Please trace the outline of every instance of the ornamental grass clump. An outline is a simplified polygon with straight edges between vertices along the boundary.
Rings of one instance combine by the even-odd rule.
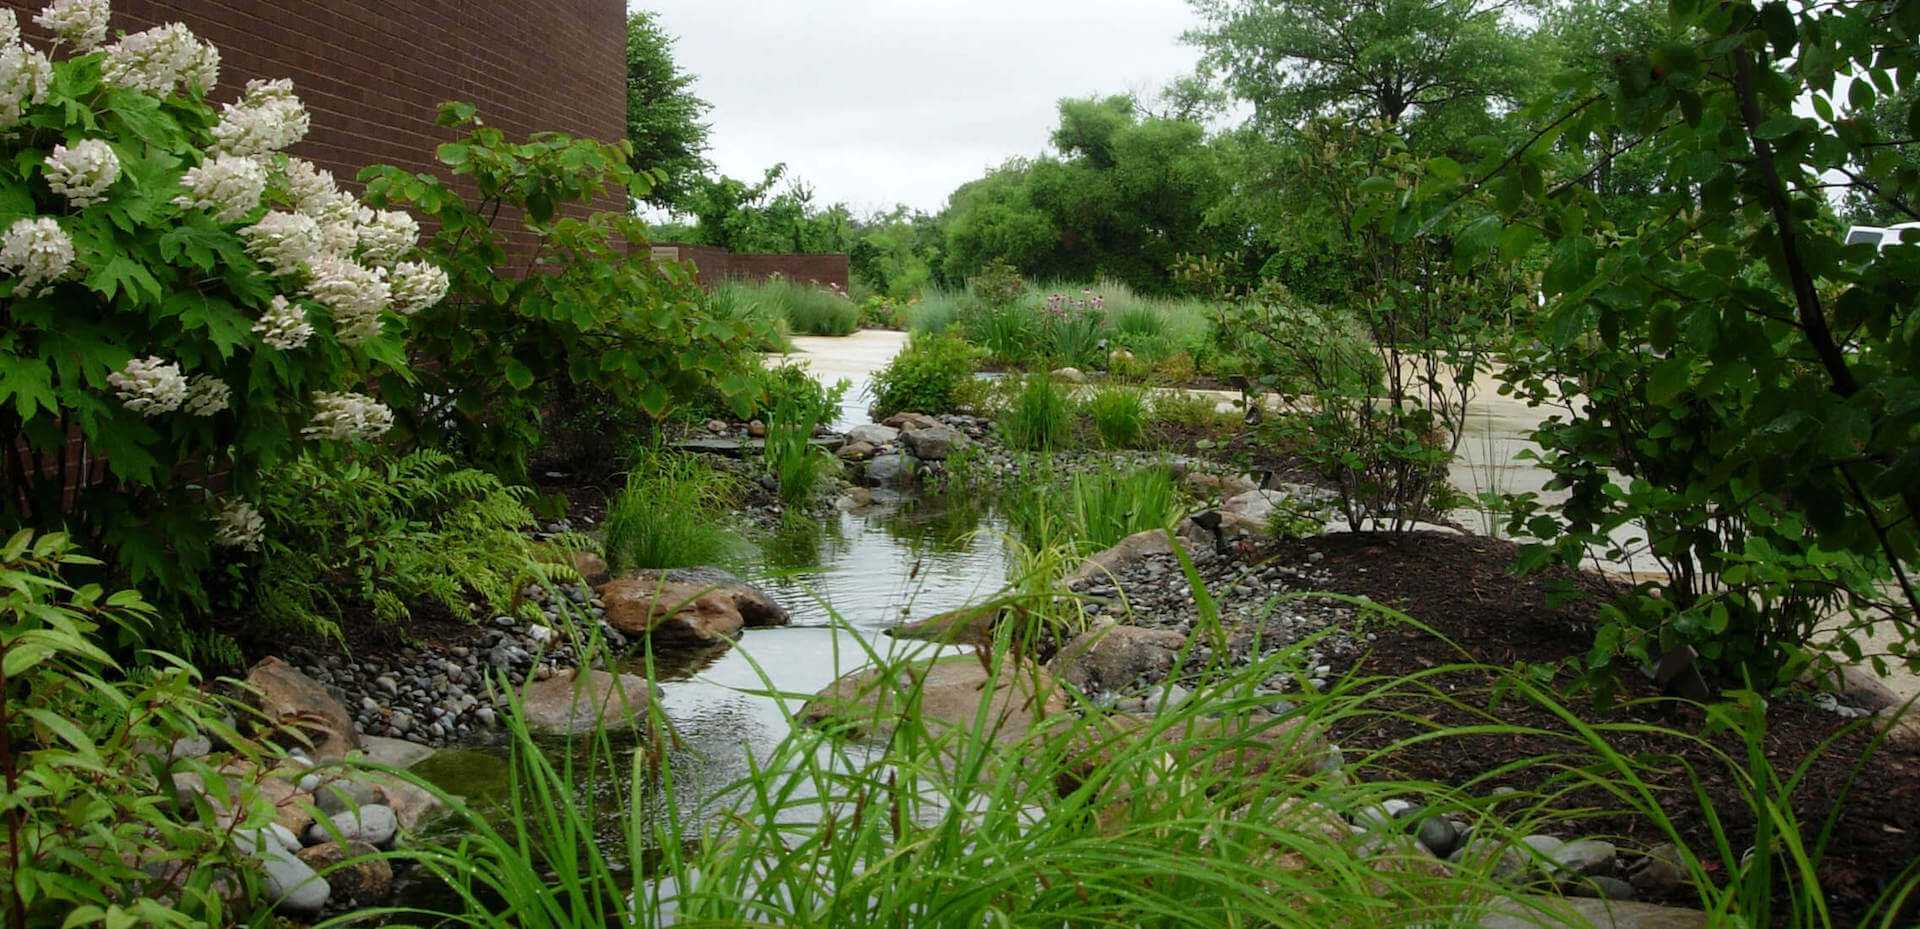
[[[610,507],[604,526],[604,553],[610,569],[616,573],[637,569],[659,569],[718,565],[731,562],[740,553],[742,542],[730,528],[728,505],[737,492],[731,479],[695,456],[641,445],[632,452],[626,486]]]
[[[5,301],[7,339],[0,341],[0,448],[10,449],[0,521],[47,530],[65,526],[113,558],[118,570],[182,615],[210,605],[200,582],[221,547],[244,559],[230,514],[257,507],[264,476],[314,444],[355,443],[378,436],[392,419],[384,396],[366,387],[404,374],[406,317],[434,307],[449,289],[445,271],[418,252],[419,225],[405,213],[371,211],[314,165],[284,152],[304,137],[311,122],[290,81],[254,80],[218,110],[209,102],[219,82],[219,52],[176,23],[105,40],[109,6],[101,0],[57,0],[34,18],[54,36],[53,57],[24,43],[14,11],[0,9],[0,129],[33,126],[0,136],[0,203],[0,299]],[[92,461],[73,458],[74,437],[84,441]],[[75,471],[89,473],[75,492],[66,485]],[[199,479],[217,466],[220,484]]]
[[[1010,447],[1030,451],[1052,451],[1071,447],[1074,441],[1075,416],[1072,401],[1067,389],[1043,374],[1025,377],[1000,414],[998,426],[1001,437]]]

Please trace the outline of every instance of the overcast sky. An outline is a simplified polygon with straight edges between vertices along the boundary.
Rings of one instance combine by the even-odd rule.
[[[659,12],[668,31],[679,37],[677,58],[699,81],[698,92],[713,105],[712,161],[727,175],[753,180],[776,161],[815,187],[817,203],[844,201],[860,212],[900,203],[935,212],[954,188],[1013,155],[1036,154],[1046,146],[1059,98],[1133,90],[1154,91],[1191,70],[1198,54],[1178,38],[1195,20],[1184,0],[645,0],[630,5]]]

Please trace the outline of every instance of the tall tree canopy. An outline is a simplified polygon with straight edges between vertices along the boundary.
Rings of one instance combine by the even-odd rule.
[[[1256,121],[1268,127],[1289,127],[1308,117],[1338,113],[1397,124],[1418,117],[1435,117],[1455,107],[1482,113],[1490,101],[1514,102],[1531,70],[1522,34],[1508,16],[1515,0],[1189,0],[1205,24],[1185,37],[1205,52],[1201,69],[1254,108]]]
[[[627,22],[627,135],[634,148],[632,164],[636,170],[656,169],[666,173],[666,181],[656,186],[648,200],[655,206],[679,207],[710,166],[705,157],[710,128],[703,120],[711,105],[693,92],[694,76],[683,70],[673,57],[676,39],[662,28],[655,13],[641,10],[632,14]]]
[[[1221,160],[1202,127],[1193,121],[1140,115],[1131,96],[1063,101],[1053,143],[1058,156],[1013,161],[955,192],[945,217],[948,227],[944,275],[949,279],[964,279],[995,258],[1004,259],[1031,276],[1084,280],[1105,274],[1145,292],[1164,292],[1171,287],[1170,268],[1184,251],[1215,251],[1217,233],[1206,215],[1230,190]]]

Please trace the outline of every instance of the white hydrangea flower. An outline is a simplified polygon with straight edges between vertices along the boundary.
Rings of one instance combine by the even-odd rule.
[[[409,316],[438,304],[448,292],[450,285],[449,275],[438,266],[424,262],[405,262],[397,265],[392,272],[390,282],[394,310],[401,315]]]
[[[111,146],[103,140],[89,139],[70,147],[57,143],[46,160],[45,171],[50,186],[55,193],[64,196],[75,208],[83,208],[106,199],[104,194],[118,179],[121,173],[121,164]]]
[[[12,9],[0,9],[0,45],[12,45],[19,44],[22,38],[16,14]]]
[[[283,296],[276,296],[269,307],[252,328],[265,344],[278,350],[294,350],[304,347],[314,332],[303,311]]]
[[[122,371],[109,376],[108,381],[126,408],[150,417],[176,412],[186,402],[189,391],[188,382],[177,363],[167,362],[157,357],[131,359]]]
[[[310,116],[294,92],[291,80],[282,79],[274,81],[251,80],[241,101],[224,105],[222,119],[211,131],[215,141],[213,150],[220,153],[244,156],[259,156],[283,150],[304,138],[310,127]]]
[[[52,217],[18,219],[0,239],[0,268],[19,277],[21,291],[30,294],[44,291],[47,285],[66,277],[75,262],[74,246],[70,237]]]
[[[104,42],[108,33],[110,9],[110,0],[53,0],[33,20],[58,37],[61,42],[74,46],[78,52],[89,52]]]
[[[417,244],[420,233],[419,225],[410,215],[402,211],[378,211],[370,214],[357,230],[358,246],[365,261],[389,268]]]
[[[265,525],[263,517],[253,505],[243,500],[228,500],[216,511],[214,521],[215,529],[214,542],[218,546],[256,552],[265,535]]]
[[[391,289],[382,270],[367,267],[351,260],[331,255],[323,255],[313,262],[306,293],[333,314],[341,342],[351,345],[358,345],[378,335],[381,327],[381,315],[391,304]]]
[[[243,219],[259,205],[267,183],[266,171],[256,162],[247,158],[229,155],[217,155],[188,172],[181,178],[189,193],[175,199],[175,204],[183,207],[209,209],[220,222],[233,222]]]
[[[210,375],[199,375],[189,379],[184,407],[190,415],[205,417],[213,416],[230,408],[232,391],[228,384]]]
[[[274,211],[268,213],[257,223],[240,229],[239,233],[246,241],[249,254],[270,266],[276,275],[292,275],[304,272],[323,250],[320,225],[310,217],[296,213]]]
[[[184,24],[176,22],[125,36],[107,47],[102,76],[108,84],[161,97],[169,96],[179,87],[205,94],[217,84],[220,53],[212,46],[200,42]]]
[[[393,415],[390,409],[369,397],[357,393],[337,392],[324,392],[316,395],[314,416],[302,432],[306,438],[338,441],[377,438],[392,429]]]
[[[289,156],[283,159],[283,164],[277,168],[275,180],[295,210],[318,219],[324,212],[323,207],[339,194],[334,175],[304,159]]]
[[[43,53],[16,43],[0,44],[0,130],[11,128],[20,121],[27,106],[44,102],[53,79],[52,63]]]

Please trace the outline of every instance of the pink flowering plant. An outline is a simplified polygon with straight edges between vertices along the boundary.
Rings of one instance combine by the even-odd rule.
[[[93,549],[109,551],[132,582],[205,606],[200,579],[219,549],[256,550],[264,522],[256,506],[261,474],[311,443],[352,443],[377,438],[393,424],[392,412],[362,387],[382,375],[404,377],[403,318],[434,306],[448,290],[447,274],[418,256],[419,225],[406,212],[369,210],[325,171],[284,152],[308,132],[309,116],[288,81],[254,81],[230,104],[208,103],[219,79],[219,52],[178,23],[110,37],[104,0],[54,0],[35,19],[55,37],[43,50],[23,42],[14,12],[0,9],[0,333],[0,526],[70,529]]]

